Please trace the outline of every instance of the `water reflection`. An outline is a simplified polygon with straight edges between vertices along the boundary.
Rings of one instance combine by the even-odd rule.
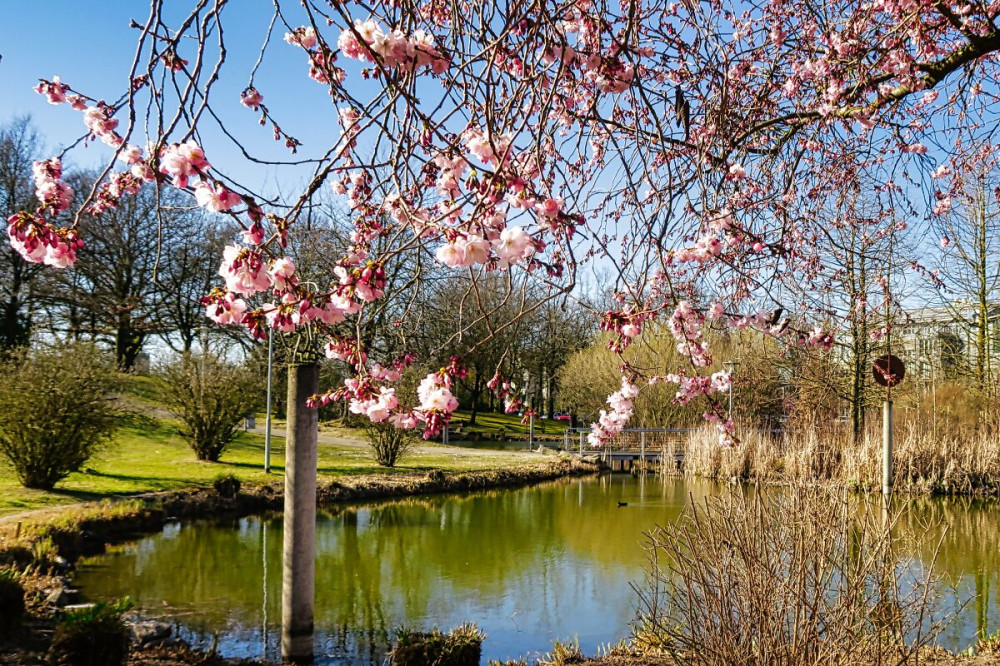
[[[642,532],[677,517],[685,503],[719,491],[714,485],[653,477],[607,476],[557,482],[526,489],[484,492],[462,497],[436,496],[351,506],[320,514],[317,533],[316,652],[322,664],[379,664],[395,629],[400,625],[449,628],[467,620],[476,621],[488,634],[483,658],[505,658],[547,651],[554,639],[577,639],[586,652],[626,635],[636,599],[628,584],[643,578]],[[279,643],[282,519],[271,516],[212,523],[171,524],[162,532],[83,563],[76,579],[84,594],[94,599],[131,595],[141,609],[175,616],[188,639],[207,646],[218,631],[220,649],[226,656],[278,658]],[[999,525],[994,502],[918,500],[910,504],[899,527],[911,533],[943,521],[951,526],[942,540],[937,566],[946,577],[941,586],[945,604],[954,607],[974,598],[946,631],[941,642],[952,649],[967,647],[977,632],[996,629],[996,581]],[[928,562],[939,542],[931,535],[918,542],[911,556]]]

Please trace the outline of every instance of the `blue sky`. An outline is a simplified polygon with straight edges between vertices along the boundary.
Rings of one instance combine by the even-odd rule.
[[[98,2],[51,0],[28,2],[0,0],[4,18],[0,25],[0,123],[28,113],[46,140],[46,154],[53,154],[85,133],[81,115],[66,105],[52,106],[32,89],[39,79],[59,75],[63,82],[92,97],[114,100],[123,92],[138,34],[128,26],[131,18],[142,23],[149,8],[144,1],[102,0]],[[276,26],[267,57],[257,79],[266,103],[287,132],[304,142],[299,156],[311,156],[331,144],[340,131],[333,108],[324,87],[307,79],[307,60],[302,50],[283,43],[284,26]],[[239,104],[239,95],[245,85],[270,18],[271,3],[263,0],[237,0],[226,7],[228,59],[212,99],[224,122],[232,125],[242,139],[250,139],[249,148],[258,155],[279,159],[289,157],[288,149],[272,140],[270,128],[257,126],[257,115]],[[274,169],[250,166],[229,142],[209,130],[209,159],[252,188],[274,183]],[[68,161],[79,167],[101,166],[111,153],[100,143],[73,152]],[[173,3],[185,12],[189,3]]]

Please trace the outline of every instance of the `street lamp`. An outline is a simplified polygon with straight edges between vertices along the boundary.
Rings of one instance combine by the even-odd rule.
[[[273,328],[269,328],[268,339],[268,353],[267,376],[266,401],[266,421],[265,444],[265,454],[264,469],[266,475],[270,473],[271,436],[272,416],[272,412],[271,408],[272,400],[273,353]]]

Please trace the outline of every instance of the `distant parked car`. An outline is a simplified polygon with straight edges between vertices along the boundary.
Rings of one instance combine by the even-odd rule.
[[[557,412],[551,417],[555,420],[562,421],[571,421],[572,417],[570,413],[566,412]]]

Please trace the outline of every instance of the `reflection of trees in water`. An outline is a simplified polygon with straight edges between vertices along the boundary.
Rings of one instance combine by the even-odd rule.
[[[968,601],[976,613],[976,634],[984,634],[991,628],[989,613],[991,588],[995,586],[997,573],[1000,569],[1000,522],[997,511],[1000,505],[996,500],[965,498],[946,499],[938,498],[919,498],[910,501],[900,519],[899,530],[905,535],[913,556],[924,561],[930,561],[937,551],[936,570],[951,593],[963,602],[960,586],[970,580],[974,593]]]
[[[628,582],[639,582],[644,574],[643,532],[676,519],[685,502],[720,492],[717,485],[651,476],[641,480],[618,476],[595,479],[571,479],[518,490],[476,492],[461,497],[441,495],[338,507],[321,515],[317,535],[316,627],[331,650],[377,664],[398,623],[427,627],[438,618],[451,618],[469,608],[510,608],[504,613],[518,612],[516,623],[535,623],[534,631],[567,619],[584,624],[587,604],[599,604],[609,626],[617,613],[628,615]],[[98,599],[130,595],[143,607],[159,610],[161,602],[182,609],[181,622],[201,632],[233,626],[235,635],[251,636],[263,619],[262,529],[267,528],[267,617],[272,628],[279,623],[281,584],[281,516],[270,516],[216,524],[196,523],[175,526],[126,548],[124,553],[95,558],[96,567],[83,567],[78,578],[86,594]],[[959,579],[976,588],[976,627],[987,627],[990,591],[1000,566],[1000,522],[995,501],[922,499],[909,502],[897,529],[906,536],[898,556],[927,562],[933,557],[941,528],[925,533],[925,525],[948,524],[935,569],[957,586]],[[607,599],[626,599],[625,609],[609,608]]]

